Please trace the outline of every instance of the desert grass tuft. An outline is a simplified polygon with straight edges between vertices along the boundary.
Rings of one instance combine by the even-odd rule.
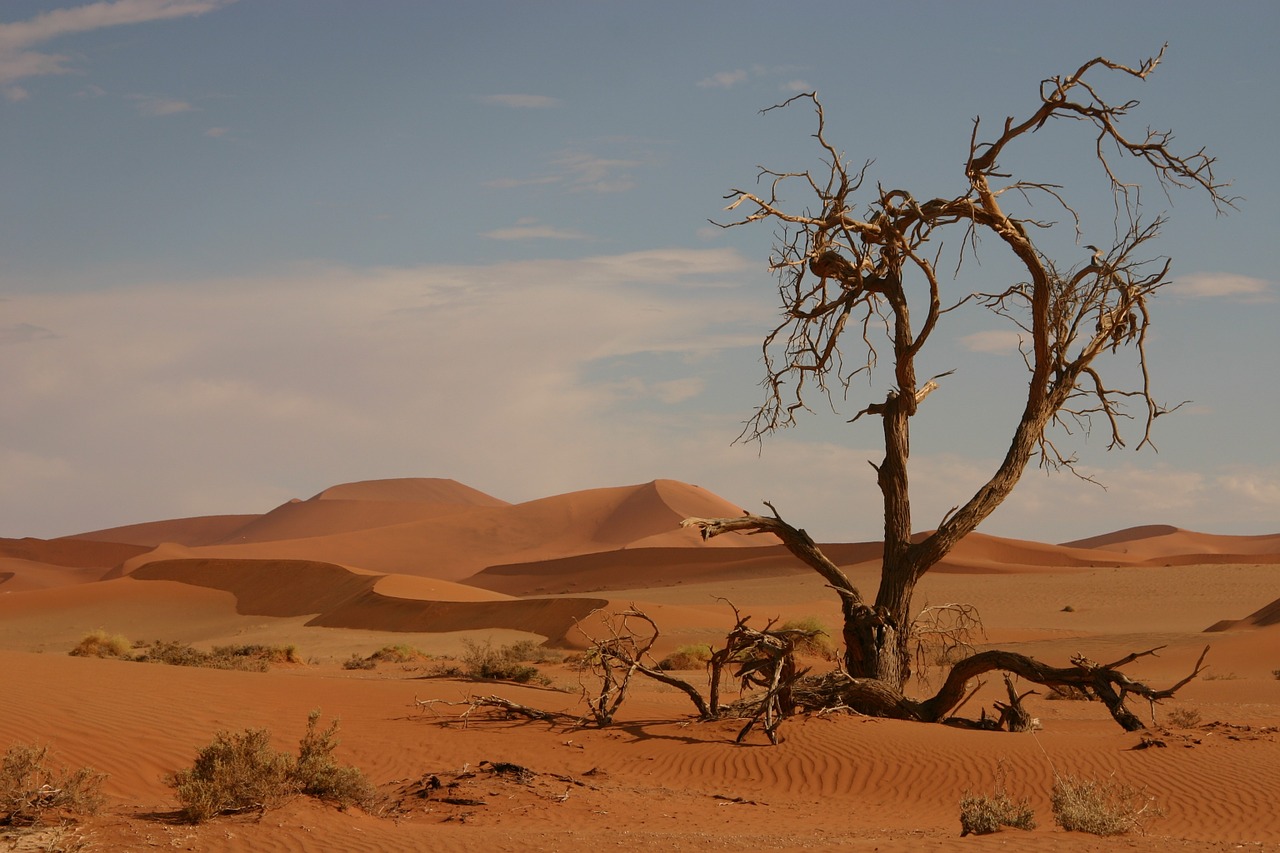
[[[68,654],[72,656],[105,658],[110,657],[120,658],[127,657],[131,651],[132,645],[128,639],[119,634],[109,635],[104,629],[97,629],[85,635]]]
[[[1065,830],[1083,832],[1101,836],[1114,836],[1142,830],[1146,820],[1160,814],[1153,797],[1134,787],[1114,780],[1083,779],[1067,775],[1056,777],[1051,796],[1052,807],[1056,823]]]

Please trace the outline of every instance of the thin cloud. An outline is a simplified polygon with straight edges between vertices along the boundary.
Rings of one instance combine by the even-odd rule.
[[[129,98],[134,101],[137,111],[142,115],[150,117],[172,115],[192,111],[196,108],[184,100],[170,98],[139,95],[134,95]]]
[[[1274,301],[1275,297],[1273,284],[1267,280],[1230,273],[1202,273],[1179,277],[1170,285],[1173,293],[1186,298],[1198,298],[1221,299],[1243,302],[1265,302]]]
[[[718,88],[727,89],[747,80],[749,75],[745,69],[737,69],[732,71],[720,71],[697,82],[697,86],[701,88]]]
[[[1018,332],[1010,330],[988,330],[967,335],[959,339],[960,345],[969,351],[996,354],[1017,351],[1022,339]]]
[[[482,233],[487,238],[499,240],[517,241],[539,239],[570,240],[577,240],[586,239],[586,235],[573,229],[561,229],[546,225],[527,224],[497,229]]]
[[[3,97],[10,102],[17,102],[27,100],[30,96],[28,91],[22,87],[17,85],[13,85],[3,88]]]
[[[641,159],[600,157],[584,151],[574,151],[563,154],[553,162],[563,170],[567,184],[571,190],[605,193],[622,192],[633,188],[638,184],[632,172],[646,163]]]
[[[72,59],[65,55],[38,51],[32,48],[61,37],[111,27],[202,15],[230,4],[236,0],[115,0],[115,2],[98,2],[76,7],[45,12],[25,21],[0,24],[0,84],[29,77],[70,73]]]
[[[485,104],[525,109],[538,109],[555,107],[561,104],[559,100],[551,96],[528,94],[494,94],[490,95],[480,96],[479,100]]]

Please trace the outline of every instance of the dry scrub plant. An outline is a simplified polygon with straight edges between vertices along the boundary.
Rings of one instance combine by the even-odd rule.
[[[1055,822],[1065,830],[1083,832],[1101,836],[1121,835],[1135,830],[1141,831],[1146,820],[1161,814],[1152,797],[1143,791],[1111,778],[1102,781],[1065,775],[1055,777],[1051,801]]]
[[[47,812],[93,815],[102,805],[101,786],[106,776],[87,767],[71,771],[53,768],[49,762],[48,748],[17,744],[8,748],[0,762],[0,826],[29,826],[41,824]]]
[[[301,794],[334,803],[343,809],[355,804],[370,811],[376,804],[378,797],[375,789],[357,768],[337,764],[332,755],[338,723],[336,719],[323,733],[316,730],[320,712],[315,710],[309,715],[306,732],[301,740],[297,757],[271,749],[271,733],[264,729],[251,729],[238,733],[219,732],[212,743],[200,750],[192,767],[176,772],[169,780],[181,803],[183,816],[195,824],[219,815],[250,811],[264,811],[277,807],[295,795]]]
[[[119,634],[109,635],[104,629],[96,629],[83,637],[75,647],[68,654],[73,656],[105,658],[106,657],[127,657],[131,649],[131,645],[128,639]]]
[[[1027,800],[1012,801],[1002,787],[991,795],[979,795],[966,792],[960,802],[961,835],[976,834],[989,834],[1001,831],[1006,826],[1030,831],[1036,827],[1033,810]]]

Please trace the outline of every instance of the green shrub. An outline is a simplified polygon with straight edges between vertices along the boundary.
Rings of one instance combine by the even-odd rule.
[[[376,790],[357,768],[337,764],[332,757],[338,725],[337,720],[322,733],[315,730],[321,712],[313,711],[309,716],[306,732],[300,742],[297,758],[270,748],[270,732],[264,729],[246,730],[238,734],[219,731],[212,743],[200,750],[193,766],[174,774],[169,780],[181,804],[184,817],[193,822],[201,822],[220,815],[248,811],[264,811],[279,806],[296,794],[307,795],[346,807],[353,805],[371,808],[377,800]]]
[[[101,786],[106,776],[86,767],[73,771],[53,769],[49,763],[48,748],[15,743],[0,758],[0,826],[28,826],[41,823],[46,811],[69,812],[75,814],[94,814],[102,805]]]
[[[1110,779],[1102,782],[1092,779],[1081,779],[1070,776],[1059,776],[1055,780],[1051,796],[1051,801],[1056,823],[1067,831],[1079,831],[1101,836],[1120,835],[1141,827],[1146,818],[1158,815],[1153,798],[1133,787]]]
[[[100,658],[109,657],[114,657],[118,658],[127,656],[131,649],[131,642],[121,635],[109,635],[102,629],[97,629],[84,636],[80,641],[69,653],[72,656],[96,657]]]
[[[1002,789],[991,795],[974,795],[966,792],[960,802],[960,816],[963,836],[970,834],[989,834],[1001,831],[1006,826],[1026,830],[1034,829],[1036,825],[1032,808],[1026,799],[1014,803]]]

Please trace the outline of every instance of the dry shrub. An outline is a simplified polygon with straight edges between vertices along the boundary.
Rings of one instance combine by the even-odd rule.
[[[960,801],[960,817],[963,836],[970,834],[989,834],[1001,831],[1006,826],[1030,831],[1036,827],[1033,811],[1028,800],[1012,801],[1004,790],[998,790],[994,795],[976,795],[966,792]]]
[[[1166,721],[1171,725],[1181,728],[1194,728],[1200,725],[1202,717],[1199,711],[1191,708],[1179,707],[1168,712],[1165,716]]]
[[[659,662],[658,668],[664,671],[694,670],[706,668],[711,656],[711,647],[706,645],[694,645],[681,645]]]
[[[794,636],[793,640],[796,653],[821,657],[828,660],[834,660],[836,656],[836,649],[831,639],[831,635],[827,625],[816,616],[810,615],[783,623],[778,630],[806,632],[810,636]]]
[[[371,654],[369,659],[376,662],[395,663],[411,663],[430,659],[430,655],[414,647],[404,644],[398,644],[385,646]]]
[[[1113,779],[1103,781],[1065,776],[1057,776],[1050,796],[1056,823],[1065,830],[1084,832],[1101,836],[1121,835],[1134,830],[1141,830],[1146,819],[1160,815],[1153,798],[1143,791]]]
[[[550,679],[542,675],[536,667],[525,662],[531,660],[545,661],[545,657],[531,641],[524,641],[495,649],[487,639],[483,644],[464,639],[465,652],[462,657],[466,675],[476,679],[513,681],[519,683],[531,683],[550,684]]]
[[[324,732],[316,732],[320,713],[317,709],[309,714],[306,733],[300,741],[298,758],[291,773],[302,794],[335,804],[344,809],[353,805],[372,811],[379,798],[375,788],[358,768],[337,763],[332,754],[339,742],[335,737],[340,724],[336,718]]]
[[[172,665],[259,672],[266,672],[272,663],[301,663],[296,647],[292,645],[280,646],[269,646],[257,644],[216,646],[209,652],[205,652],[185,643],[174,641],[157,641],[151,644],[144,644],[137,653],[133,660]]]
[[[269,732],[263,728],[236,733],[219,732],[212,743],[200,750],[192,767],[177,772],[169,780],[177,795],[185,817],[193,823],[202,822],[219,815],[254,810],[264,811],[280,805],[298,791],[290,775],[291,756],[271,749]]]
[[[79,642],[68,654],[72,656],[95,657],[99,658],[112,657],[127,657],[131,649],[131,642],[120,634],[108,635],[104,629],[96,629],[83,637]]]
[[[360,657],[357,653],[353,653],[343,664],[343,668],[347,670],[373,670],[377,668],[377,663],[372,657],[368,658]]]
[[[106,776],[87,767],[72,771],[54,768],[49,764],[48,748],[16,744],[8,749],[0,760],[0,826],[30,826],[40,824],[46,813],[51,811],[75,814],[94,814],[102,805],[101,786]]]
[[[379,799],[376,790],[359,769],[338,764],[332,757],[338,726],[336,719],[323,733],[315,730],[321,713],[314,710],[309,716],[306,732],[300,742],[297,758],[271,749],[269,732],[264,729],[246,730],[238,734],[219,732],[212,743],[200,750],[192,767],[175,773],[169,780],[181,803],[184,816],[192,822],[201,822],[219,815],[248,811],[264,811],[279,806],[296,794],[310,796],[346,808],[354,804],[371,810]]]

